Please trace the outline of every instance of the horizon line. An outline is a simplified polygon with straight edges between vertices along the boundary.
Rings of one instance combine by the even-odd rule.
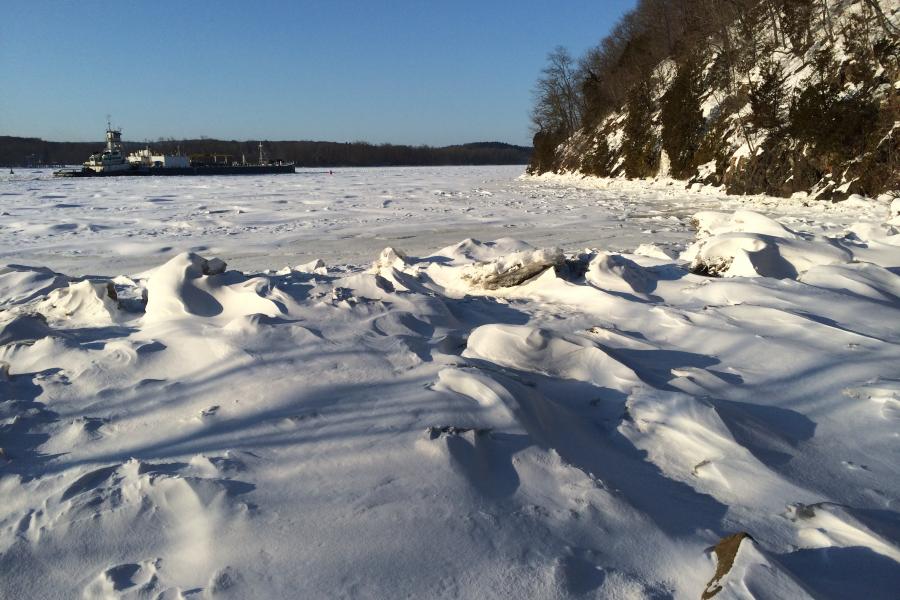
[[[294,139],[277,139],[255,138],[241,139],[201,136],[197,137],[186,137],[180,138],[168,137],[161,139],[123,140],[123,143],[143,143],[147,144],[186,141],[192,141],[257,142],[277,143],[284,142],[333,143],[340,144],[362,144],[376,146],[395,146],[441,148],[479,144],[501,144],[518,148],[533,148],[533,145],[524,145],[496,140],[481,140],[440,145],[421,143],[373,142],[365,140],[342,141],[334,140]],[[27,139],[33,139],[51,143],[105,143],[105,140],[70,140],[48,139],[38,136],[19,135],[0,133],[0,137]]]

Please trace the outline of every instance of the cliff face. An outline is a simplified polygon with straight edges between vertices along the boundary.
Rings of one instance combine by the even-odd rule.
[[[795,0],[787,2],[758,2],[758,27],[748,28],[745,23],[732,22],[724,34],[727,44],[706,37],[658,64],[652,72],[630,88],[620,106],[569,135],[544,131],[537,133],[530,172],[572,172],[605,177],[670,177],[696,183],[724,186],[729,193],[786,196],[802,191],[814,198],[839,200],[855,193],[871,196],[900,191],[900,0],[829,0],[820,2]]]

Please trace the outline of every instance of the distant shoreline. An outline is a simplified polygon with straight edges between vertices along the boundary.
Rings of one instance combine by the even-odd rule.
[[[293,162],[300,168],[420,166],[528,165],[533,148],[497,142],[478,142],[440,147],[385,144],[373,144],[365,142],[270,141],[262,140],[270,157]],[[102,146],[102,142],[63,142],[15,136],[0,136],[0,164],[5,168],[45,167],[62,164],[79,164]],[[123,142],[126,151],[137,150],[148,145],[159,152],[191,154],[216,154],[228,156],[230,161],[241,162],[243,158],[252,159],[258,155],[258,141],[203,139],[174,140],[167,139],[154,142]]]

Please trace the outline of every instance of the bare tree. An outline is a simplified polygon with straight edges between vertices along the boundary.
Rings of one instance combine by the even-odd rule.
[[[579,74],[574,60],[566,48],[558,45],[547,57],[548,64],[544,68],[534,90],[535,102],[532,114],[532,121],[536,131],[555,131],[571,135],[581,124],[582,107],[580,92]]]

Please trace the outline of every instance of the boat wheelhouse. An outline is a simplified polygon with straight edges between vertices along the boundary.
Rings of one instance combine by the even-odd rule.
[[[132,168],[125,158],[123,151],[121,139],[121,130],[113,129],[108,122],[106,134],[106,148],[101,152],[93,154],[82,164],[85,168],[98,173],[121,171],[126,171]]]

